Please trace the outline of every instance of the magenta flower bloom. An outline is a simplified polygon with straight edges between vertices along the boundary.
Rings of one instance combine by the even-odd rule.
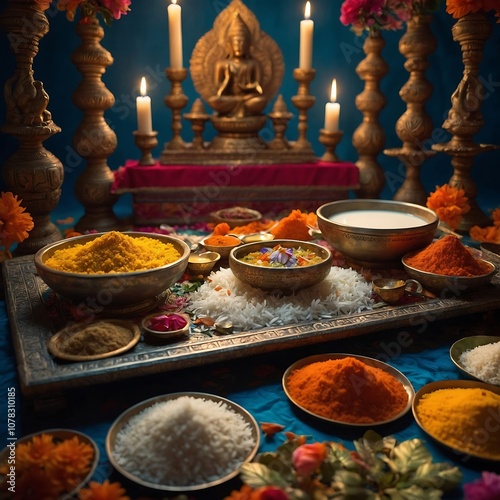
[[[465,484],[463,487],[464,495],[464,500],[490,500],[496,498],[500,498],[500,475],[491,472],[483,471],[482,477],[470,483]]]
[[[114,19],[120,19],[121,15],[126,13],[130,10],[129,7],[131,3],[131,0],[101,0],[103,5],[110,11]]]
[[[182,329],[187,323],[186,319],[181,316],[177,314],[163,314],[154,317],[150,319],[147,326],[152,330],[161,332],[174,331]]]

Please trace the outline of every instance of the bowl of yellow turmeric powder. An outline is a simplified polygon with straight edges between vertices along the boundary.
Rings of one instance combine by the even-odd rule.
[[[152,302],[180,279],[187,267],[190,249],[184,241],[171,236],[153,233],[111,231],[104,233],[96,233],[73,237],[46,245],[35,254],[35,265],[39,276],[53,291],[92,310],[136,305]]]

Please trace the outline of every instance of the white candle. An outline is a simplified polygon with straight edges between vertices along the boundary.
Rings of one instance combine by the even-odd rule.
[[[308,0],[305,7],[305,19],[300,22],[300,45],[299,64],[299,68],[305,70],[310,70],[312,66],[313,39],[314,27],[314,22],[310,18],[310,14],[311,8]]]
[[[182,31],[181,22],[181,7],[177,4],[177,0],[172,0],[172,3],[168,7],[169,34],[170,54],[170,68],[179,69],[183,67]]]
[[[333,79],[331,89],[331,96],[330,98],[331,102],[328,102],[325,107],[325,124],[324,128],[331,132],[337,132],[339,129],[340,104],[336,102],[336,79]]]
[[[146,95],[146,81],[145,77],[142,77],[140,87],[140,91],[141,95],[136,98],[137,115],[138,127],[138,132],[142,134],[148,134],[152,132],[152,121],[151,102],[151,98]]]

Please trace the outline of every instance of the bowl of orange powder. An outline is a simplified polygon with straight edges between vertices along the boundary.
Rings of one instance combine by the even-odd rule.
[[[473,250],[463,244],[459,238],[453,235],[447,235],[434,241],[424,248],[407,254],[401,259],[406,272],[410,277],[421,283],[423,287],[433,292],[448,293],[455,295],[486,285],[492,280],[497,271],[496,267],[492,262],[476,257]]]
[[[138,312],[149,305],[154,306],[161,295],[182,276],[187,267],[190,249],[186,243],[178,238],[166,235],[153,233],[112,231],[104,233],[95,233],[69,238],[46,245],[35,254],[35,264],[39,277],[55,292],[77,303],[82,314],[102,311],[104,309],[131,307]]]
[[[400,418],[410,411],[415,392],[411,383],[400,371],[381,361],[360,355],[331,353],[309,356],[293,363],[284,373],[282,382],[285,393],[292,403],[301,410],[319,419],[338,424],[353,426],[369,426],[386,424]]]
[[[221,235],[213,234],[202,239],[200,243],[207,251],[219,253],[221,260],[228,259],[230,253],[232,249],[237,247],[242,244],[241,239],[235,236],[229,235]]]

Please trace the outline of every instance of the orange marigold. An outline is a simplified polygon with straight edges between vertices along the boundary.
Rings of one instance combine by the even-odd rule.
[[[496,208],[492,213],[492,216],[493,224],[498,227],[500,226],[500,208]]]
[[[448,225],[450,229],[455,230],[462,220],[462,216],[470,210],[470,206],[464,190],[459,188],[453,187],[447,184],[440,187],[436,186],[436,191],[430,194],[426,203],[427,207],[435,211],[441,221]]]
[[[34,226],[33,220],[30,214],[26,212],[24,207],[21,207],[22,200],[18,200],[17,196],[10,192],[2,192],[0,198],[0,241],[4,248],[8,251],[12,244],[22,242],[29,236],[28,233]]]
[[[80,489],[78,499],[81,500],[131,500],[127,495],[125,490],[119,482],[110,483],[109,480],[105,480],[103,484],[93,481],[89,482],[88,488]]]
[[[495,226],[490,226],[482,228],[478,226],[474,226],[470,228],[469,233],[470,237],[476,241],[481,242],[486,242],[491,243],[500,244],[500,224]]]
[[[32,440],[24,443],[19,443],[16,448],[16,466],[17,470],[22,472],[34,465],[39,466],[44,466],[54,451],[55,447],[52,436],[48,434],[42,434],[38,436],[34,436]]]
[[[295,240],[308,241],[312,240],[312,236],[309,233],[309,214],[300,212],[302,211],[297,209],[292,211],[289,215],[281,219],[276,226],[272,229],[270,231],[276,239],[291,239]]]
[[[446,0],[446,11],[455,18],[460,18],[471,13],[475,13],[480,11],[487,12],[494,9],[498,18],[500,7],[498,0]],[[500,18],[499,20],[496,22],[500,22]]]

